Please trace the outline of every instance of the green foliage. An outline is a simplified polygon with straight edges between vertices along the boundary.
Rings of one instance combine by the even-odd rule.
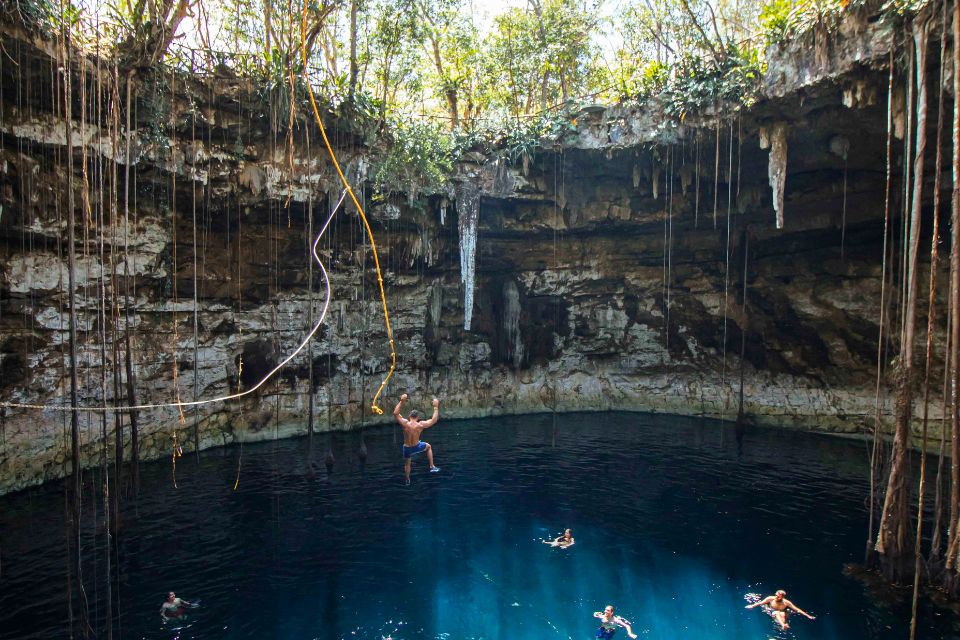
[[[763,6],[758,17],[758,22],[766,44],[782,44],[812,28],[833,28],[838,22],[844,10],[849,4],[847,0],[769,0]],[[896,2],[922,2],[926,0],[892,0]]]
[[[759,22],[766,44],[781,44],[794,34],[799,26],[797,15],[794,11],[796,4],[795,0],[771,0],[763,6],[759,15]]]
[[[0,5],[0,15],[12,22],[22,24],[36,31],[49,33],[59,31],[62,25],[61,20],[61,4],[50,0],[20,0],[16,1],[4,0]],[[62,7],[63,13],[63,21],[70,30],[79,21],[80,11],[71,4],[67,4]]]
[[[433,194],[443,192],[453,168],[453,139],[449,132],[440,126],[417,119],[398,119],[390,122],[387,149],[374,168],[374,189],[381,194],[404,190],[413,200],[417,194]]]
[[[717,105],[723,102],[737,104],[748,107],[756,100],[760,89],[764,66],[759,57],[759,52],[754,49],[739,50],[731,45],[719,65],[710,64],[702,58],[691,58],[683,61],[674,82],[665,93],[667,111],[682,120],[689,112],[710,105]]]
[[[838,24],[848,0],[649,0],[619,3],[612,0],[525,0],[494,16],[489,24],[479,21],[471,10],[484,4],[473,0],[227,0],[191,2],[193,33],[180,34],[161,63],[193,69],[193,54],[205,55],[204,72],[252,78],[276,128],[286,130],[291,104],[301,122],[307,110],[305,75],[323,108],[372,147],[387,149],[374,171],[377,191],[443,192],[454,159],[472,148],[500,153],[511,162],[526,162],[544,146],[560,142],[577,131],[575,115],[584,104],[658,101],[674,123],[705,107],[749,105],[757,99],[765,66],[763,49],[814,28],[821,35]],[[175,35],[177,0],[143,3],[118,0],[73,5],[66,1],[66,27],[89,38],[100,21],[88,12],[100,9],[108,14],[101,36],[115,47],[135,52],[122,60],[142,60]],[[147,87],[140,99],[158,145],[166,138],[167,109],[160,87]],[[60,29],[60,8],[49,0],[0,0],[36,21]],[[912,11],[925,0],[889,0],[888,12]],[[305,41],[309,59],[301,59],[301,39]]]
[[[586,93],[597,70],[597,46],[593,40],[598,24],[596,6],[586,6],[573,0],[546,0],[542,2],[532,2],[533,10],[512,9],[496,17],[495,28],[486,42],[488,50],[486,73],[489,79],[491,105],[502,112],[516,116],[544,110]]]

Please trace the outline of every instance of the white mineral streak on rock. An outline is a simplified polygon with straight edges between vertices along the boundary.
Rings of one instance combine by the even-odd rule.
[[[464,297],[464,330],[470,331],[473,310],[475,279],[475,258],[477,242],[477,231],[480,208],[480,191],[477,185],[470,183],[459,183],[456,188],[461,272],[461,281],[463,285]]]
[[[435,332],[439,327],[442,311],[443,293],[442,282],[438,281],[430,288],[428,311],[428,321]]]
[[[786,126],[782,123],[774,126],[770,133],[770,145],[768,175],[773,197],[773,204],[776,214],[776,229],[782,229],[784,225],[784,193],[787,163],[787,149]]]
[[[503,301],[504,307],[503,328],[506,339],[508,354],[511,359],[514,368],[519,368],[523,358],[523,345],[519,328],[521,306],[519,291],[514,280],[510,279],[503,285]]]

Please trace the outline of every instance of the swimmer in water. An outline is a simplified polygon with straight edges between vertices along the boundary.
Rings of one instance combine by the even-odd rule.
[[[596,633],[595,637],[602,640],[611,640],[619,627],[625,628],[629,637],[634,640],[638,637],[632,630],[630,622],[614,614],[614,607],[611,605],[607,605],[603,612],[595,612],[594,617],[600,619],[600,626]]]
[[[192,608],[195,604],[177,597],[174,592],[169,592],[166,600],[162,605],[160,612],[161,616],[165,620],[182,618],[185,614],[187,609]]]
[[[785,598],[786,592],[783,590],[777,590],[774,595],[769,596],[755,603],[746,606],[745,609],[750,609],[764,605],[768,607],[772,610],[772,616],[781,627],[784,630],[788,629],[787,616],[787,611],[793,611],[802,615],[811,620],[816,618],[804,611]]]
[[[543,543],[554,547],[567,548],[573,546],[575,542],[570,529],[569,528],[564,531],[564,533],[552,540],[543,540]]]
[[[402,452],[405,463],[405,476],[406,484],[410,485],[410,476],[412,457],[422,452],[426,452],[431,474],[441,470],[434,465],[433,453],[431,445],[420,440],[421,432],[425,429],[433,426],[437,423],[439,416],[439,400],[434,398],[432,402],[433,408],[433,416],[428,420],[421,420],[418,411],[411,411],[408,418],[403,418],[400,412],[404,403],[408,398],[408,394],[403,394],[393,411],[393,416],[403,429],[404,441]]]

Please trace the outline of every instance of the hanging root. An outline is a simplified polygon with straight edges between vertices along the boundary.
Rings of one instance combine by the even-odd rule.
[[[363,210],[342,170],[330,143],[318,109],[316,101],[307,72],[308,53],[306,46],[306,20],[308,5],[304,2],[302,13],[301,32],[301,50],[303,66],[303,77],[307,88],[312,110],[332,162],[344,186],[359,214],[370,242],[376,268],[379,287],[387,334],[391,351],[391,367],[374,396],[370,410],[377,415],[382,415],[383,411],[378,405],[378,398],[395,371],[396,365],[396,353],[386,300],[381,269],[375,241],[371,228]]]

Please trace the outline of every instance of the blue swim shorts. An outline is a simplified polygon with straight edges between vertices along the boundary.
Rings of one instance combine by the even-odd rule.
[[[427,443],[420,441],[416,445],[407,447],[405,444],[402,448],[402,451],[404,459],[408,459],[426,450]]]

